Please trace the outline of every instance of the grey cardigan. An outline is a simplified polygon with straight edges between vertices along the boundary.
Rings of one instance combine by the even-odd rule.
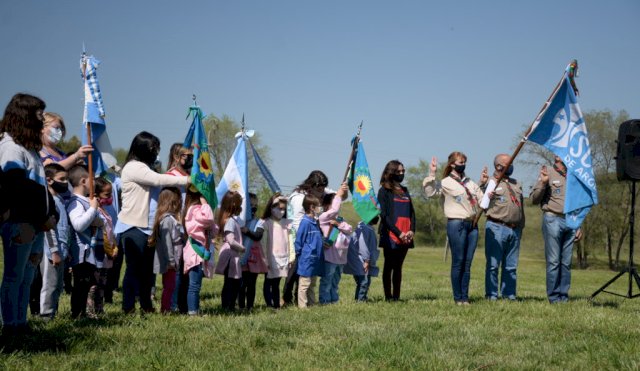
[[[184,246],[184,242],[183,238],[184,234],[182,226],[171,214],[164,214],[160,220],[156,242],[154,264],[154,274],[165,274],[169,268],[172,261],[174,269],[178,270],[182,256],[182,251]]]

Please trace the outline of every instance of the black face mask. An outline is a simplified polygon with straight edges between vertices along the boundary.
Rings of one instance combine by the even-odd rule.
[[[394,174],[393,176],[393,180],[398,183],[402,183],[402,182],[404,179],[404,174]]]
[[[252,214],[255,215],[255,212],[256,214],[258,208],[256,207],[252,207],[251,210]]]
[[[184,162],[183,168],[188,171],[191,170],[191,169],[193,165],[193,158],[194,157],[190,156],[186,158]]]
[[[455,164],[454,169],[458,174],[463,174],[466,168],[466,165],[456,165]]]
[[[69,190],[68,186],[68,182],[63,182],[53,181],[53,182],[50,187],[54,191],[58,194],[63,194],[68,192]]]

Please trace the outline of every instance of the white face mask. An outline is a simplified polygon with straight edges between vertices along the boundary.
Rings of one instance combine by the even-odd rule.
[[[63,137],[63,133],[61,129],[59,128],[54,127],[49,130],[49,140],[54,144],[58,144],[62,138]]]
[[[321,207],[318,207],[314,208],[314,213],[316,218],[320,218],[319,217],[324,211],[323,207],[319,206]]]
[[[283,217],[284,213],[285,212],[281,209],[277,207],[275,207],[271,209],[272,215],[274,219],[279,220]]]

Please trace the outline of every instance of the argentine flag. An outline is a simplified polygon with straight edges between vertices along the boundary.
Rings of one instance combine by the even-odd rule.
[[[240,193],[243,199],[242,210],[238,218],[242,227],[250,217],[250,209],[248,195],[248,167],[246,143],[246,138],[244,133],[237,133],[236,137],[238,141],[237,145],[232,156],[216,189],[217,196],[220,204],[226,192],[231,190]]]
[[[86,125],[90,125],[91,137],[91,142],[94,149],[92,155],[93,169],[96,175],[100,175],[117,163],[106,131],[105,112],[98,80],[97,75],[97,68],[100,62],[92,56],[87,56],[83,54],[80,64],[84,82],[84,101],[85,101],[83,118],[84,128],[82,132],[82,144],[88,144]]]
[[[547,109],[540,113],[534,124],[528,140],[544,146],[561,158],[567,168],[564,212],[566,216],[566,222],[569,227],[575,229],[579,228],[592,206],[598,203],[598,197],[586,125],[574,91],[567,72],[560,86],[548,105]]]

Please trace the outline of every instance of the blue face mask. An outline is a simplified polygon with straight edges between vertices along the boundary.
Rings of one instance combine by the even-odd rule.
[[[512,165],[509,166],[509,167],[504,173],[505,176],[511,176],[514,170],[514,166]]]

